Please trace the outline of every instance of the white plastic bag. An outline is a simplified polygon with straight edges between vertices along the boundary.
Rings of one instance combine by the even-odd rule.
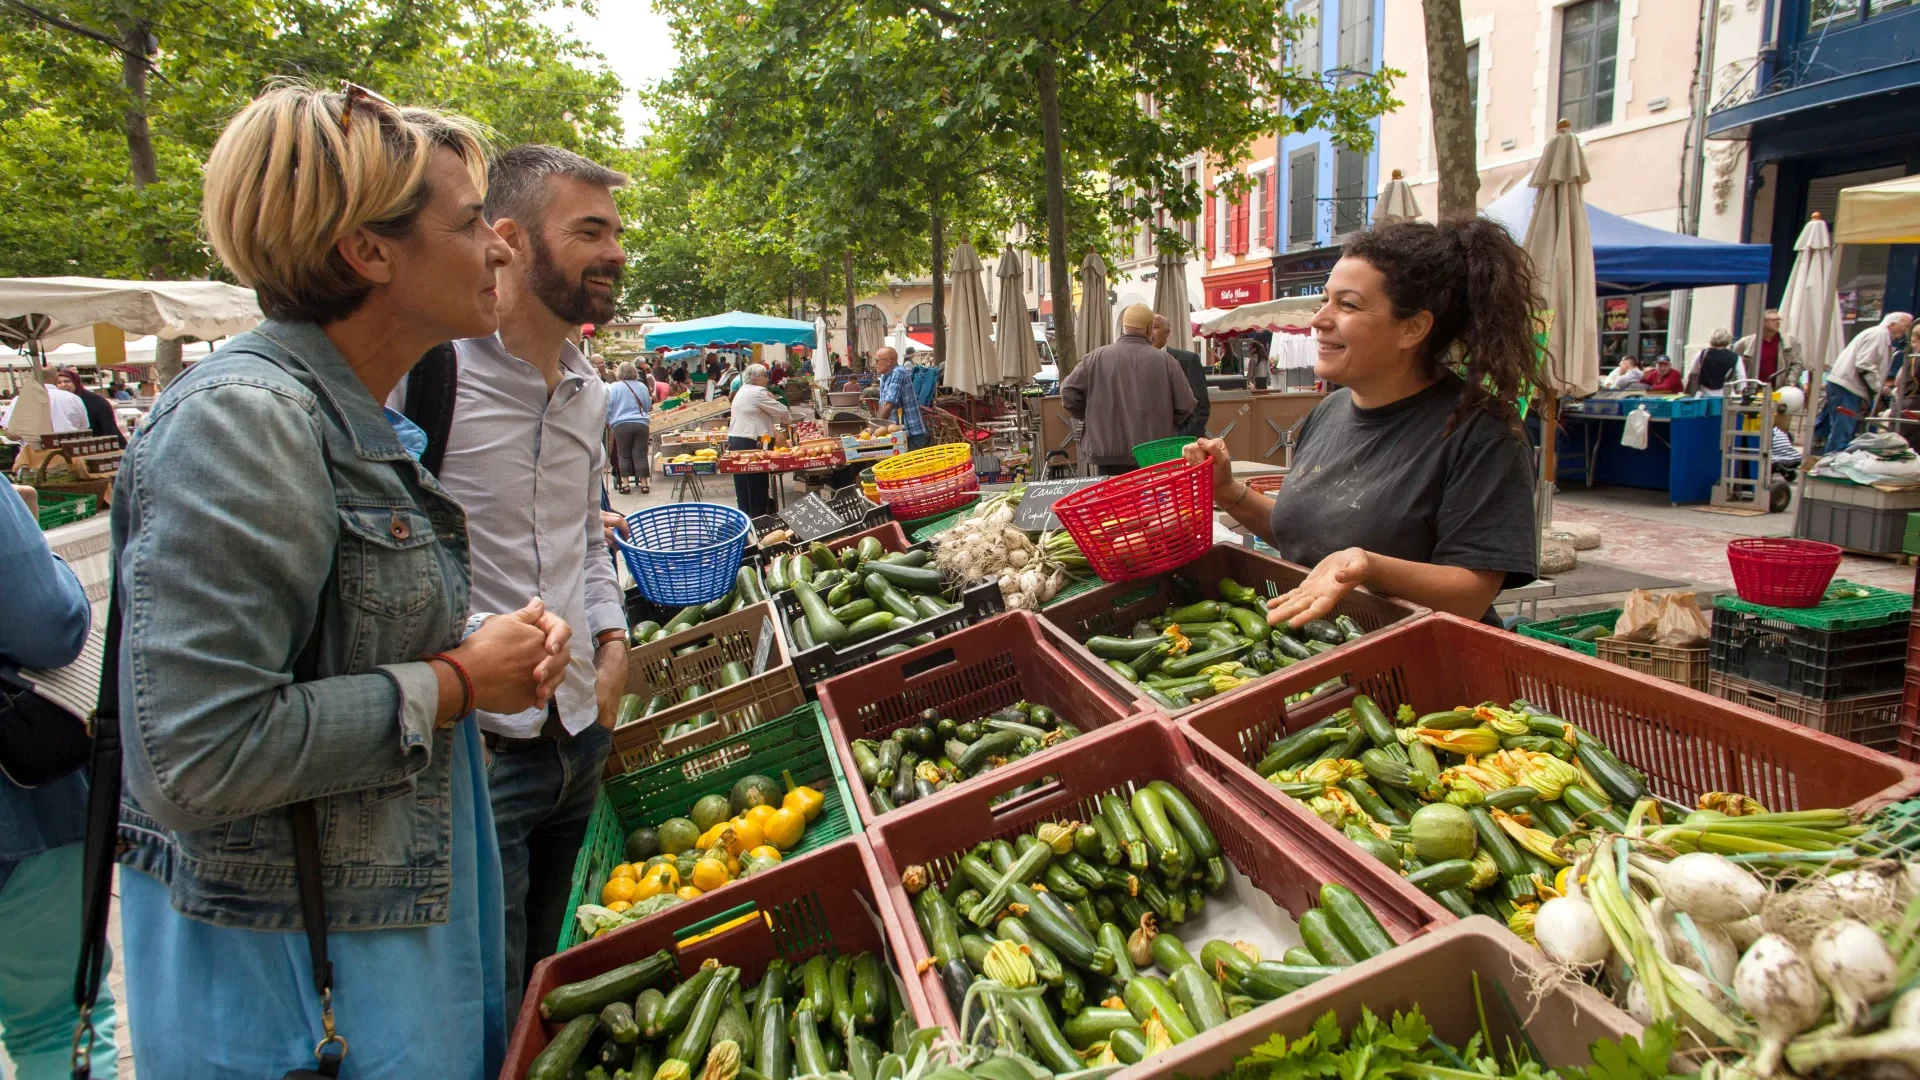
[[[1639,406],[1629,413],[1624,423],[1624,428],[1621,440],[1622,445],[1630,448],[1642,450],[1646,449],[1649,443],[1649,428],[1651,416],[1645,406]]]

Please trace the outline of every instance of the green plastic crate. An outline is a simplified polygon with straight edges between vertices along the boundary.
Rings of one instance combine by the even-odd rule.
[[[958,507],[942,513],[900,523],[913,543],[920,543],[953,527],[961,514],[965,513],[978,504],[981,496],[975,495],[972,499]]]
[[[1911,512],[1907,515],[1902,547],[1902,552],[1906,554],[1920,554],[1920,512]]]
[[[1869,586],[1860,586],[1836,578],[1828,587],[1827,595],[1831,597],[1836,589],[1866,589],[1869,595],[1859,598],[1824,600],[1812,608],[1780,608],[1751,603],[1732,595],[1721,595],[1715,599],[1715,607],[1776,620],[1811,629],[1830,632],[1873,628],[1909,618],[1914,603],[1911,595]]]
[[[1137,465],[1142,468],[1181,458],[1185,446],[1197,440],[1194,436],[1176,436],[1164,439],[1154,440],[1134,446],[1131,451]]]
[[[1085,577],[1071,580],[1045,606],[1051,606],[1065,601],[1079,594],[1108,584],[1102,579],[1090,573]]]
[[[98,509],[98,499],[95,495],[43,490],[38,493],[37,521],[42,531],[49,530],[91,517]]]
[[[1591,657],[1598,657],[1597,643],[1578,640],[1572,634],[1595,625],[1613,626],[1617,622],[1622,610],[1617,608],[1519,625],[1516,630],[1523,636],[1556,644]]]
[[[624,860],[626,837],[637,828],[687,814],[698,799],[709,794],[727,794],[738,779],[756,773],[778,779],[789,770],[797,783],[813,786],[826,797],[820,815],[808,825],[798,845],[783,855],[783,864],[852,835],[859,818],[819,706],[811,702],[785,716],[662,762],[605,781],[597,798],[575,866],[565,922],[555,951],[562,951],[584,940],[573,913],[583,903],[596,903],[612,869]]]

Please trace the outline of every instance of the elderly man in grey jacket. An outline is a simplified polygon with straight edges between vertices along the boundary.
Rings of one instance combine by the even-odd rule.
[[[1133,470],[1132,446],[1175,435],[1178,424],[1194,411],[1197,400],[1179,363],[1163,349],[1157,348],[1148,340],[1154,313],[1144,305],[1134,304],[1122,311],[1120,339],[1085,356],[1061,384],[1062,403],[1069,414],[1086,422],[1081,442],[1083,460],[1104,475],[1117,475]]]

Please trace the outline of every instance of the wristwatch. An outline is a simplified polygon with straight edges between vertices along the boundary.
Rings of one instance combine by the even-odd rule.
[[[616,628],[609,628],[598,633],[595,638],[595,649],[613,641],[626,639],[627,631]]]

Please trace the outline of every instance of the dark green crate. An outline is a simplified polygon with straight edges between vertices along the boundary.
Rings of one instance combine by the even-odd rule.
[[[1518,625],[1517,631],[1523,636],[1556,644],[1591,657],[1598,657],[1597,643],[1578,640],[1572,634],[1595,625],[1613,626],[1617,622],[1622,610],[1617,608]]]
[[[1812,608],[1782,608],[1751,603],[1732,595],[1720,595],[1713,603],[1718,608],[1780,621],[1810,629],[1829,632],[1872,628],[1908,619],[1912,611],[1913,599],[1911,595],[1869,586],[1859,586],[1836,578],[1828,587],[1828,597],[1837,589],[1866,589],[1870,595],[1863,598],[1824,600]]]
[[[598,797],[575,865],[567,912],[556,951],[567,949],[583,940],[574,913],[582,903],[596,903],[613,868],[625,859],[625,838],[635,829],[688,814],[695,802],[709,794],[727,794],[737,780],[758,773],[780,780],[783,772],[791,772],[796,783],[814,787],[826,797],[820,815],[808,825],[798,845],[783,854],[783,864],[852,835],[859,817],[818,704],[810,703],[785,716],[658,763],[606,780]]]
[[[98,510],[98,500],[95,495],[43,490],[39,490],[37,500],[38,504],[37,521],[43,532],[91,517]]]

